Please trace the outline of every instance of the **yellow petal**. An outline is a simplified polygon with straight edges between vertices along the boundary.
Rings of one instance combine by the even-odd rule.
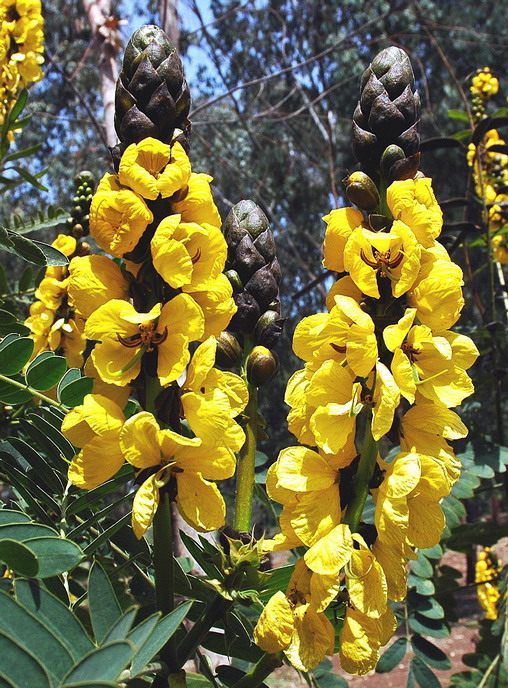
[[[310,569],[316,573],[326,575],[337,575],[340,571],[349,561],[352,555],[353,541],[349,527],[344,524],[340,524],[324,537],[322,538],[307,551],[304,558],[307,565]]]
[[[274,654],[288,647],[294,630],[294,623],[293,614],[288,600],[282,591],[278,591],[269,600],[259,618],[255,628],[253,637],[256,644],[264,651],[270,654]]]
[[[182,221],[187,222],[194,222],[201,224],[205,222],[220,228],[221,226],[221,219],[218,211],[213,199],[210,184],[213,178],[207,174],[197,173],[191,173],[186,190],[181,200],[172,201],[172,207],[174,211],[182,215]],[[178,197],[180,200],[180,193]]]
[[[159,488],[161,485],[160,477],[164,471],[159,471],[148,478],[138,489],[134,498],[132,512],[132,524],[134,532],[137,538],[141,539],[152,522],[158,507],[160,497],[159,494]]]
[[[306,605],[295,608],[295,630],[289,647],[284,651],[286,656],[294,667],[301,671],[311,671],[322,661],[327,654],[331,655],[334,651],[335,633],[334,627],[324,614],[315,612]]]
[[[180,142],[175,142],[171,148],[171,160],[157,180],[157,185],[162,197],[167,198],[183,187],[188,183],[191,171],[191,165],[188,157]]]
[[[171,287],[178,288],[191,283],[193,270],[192,258],[185,244],[174,238],[175,231],[180,223],[180,215],[172,215],[163,219],[158,226],[150,243],[151,253],[154,267],[159,274]]]
[[[353,230],[362,224],[363,220],[363,215],[360,211],[350,207],[332,210],[332,212],[323,218],[327,224],[324,243],[324,255],[323,264],[327,269],[339,272],[343,272],[345,270],[343,257],[344,249],[348,238]]]
[[[337,483],[328,488],[314,492],[298,494],[295,502],[291,507],[291,524],[294,532],[305,545],[311,546],[340,523],[341,515],[339,488]]]
[[[159,194],[158,176],[170,159],[170,146],[157,139],[150,137],[146,137],[139,142],[129,145],[124,152],[120,161],[118,174],[120,183],[131,188],[135,192],[148,199],[155,200]]]
[[[361,546],[359,550],[353,550],[351,560],[346,571],[348,592],[352,603],[360,612],[372,618],[378,618],[385,612],[387,605],[387,584],[384,572],[381,566],[377,561],[373,553],[366,547]]]
[[[117,473],[124,461],[117,438],[97,436],[88,442],[78,454],[71,461],[68,472],[68,478],[71,483],[83,489],[92,489],[107,481]]]
[[[379,361],[376,365],[376,382],[373,397],[374,401],[372,425],[372,436],[377,441],[390,430],[392,425],[395,411],[399,404],[400,400],[400,391],[395,381],[387,367]]]
[[[177,508],[186,522],[199,532],[207,532],[216,530],[224,525],[226,510],[224,500],[216,485],[203,479],[199,473],[184,472],[176,474],[178,490],[176,501]]]
[[[383,331],[383,338],[388,349],[393,352],[394,351],[401,346],[404,340],[412,326],[416,315],[416,309],[412,308],[406,308],[404,315],[398,322],[397,324],[385,327]]]
[[[113,260],[101,255],[89,255],[91,256],[76,257],[72,259],[69,265],[70,278],[68,287],[69,297],[77,311],[85,318],[89,317],[95,310],[112,299],[119,299],[124,300],[128,298],[128,285],[120,269]]]
[[[283,488],[297,492],[305,492],[325,489],[337,482],[337,474],[318,453],[304,447],[297,446],[284,449],[280,452],[278,459],[277,473],[278,483]]]
[[[137,468],[142,469],[159,465],[161,462],[161,452],[160,443],[158,435],[160,428],[153,415],[147,412],[142,412],[130,417],[125,423],[120,434],[120,445],[125,458],[129,463]]]

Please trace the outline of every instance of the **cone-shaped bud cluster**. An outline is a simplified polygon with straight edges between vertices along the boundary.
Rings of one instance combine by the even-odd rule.
[[[353,147],[356,157],[367,170],[377,170],[382,155],[387,146],[394,144],[402,150],[404,157],[408,158],[418,153],[419,145],[418,125],[420,106],[420,98],[415,86],[414,74],[407,54],[402,50],[393,46],[380,52],[362,76],[360,99],[353,116]],[[406,177],[391,175],[392,180]]]
[[[145,25],[135,32],[129,41],[126,49],[121,73],[117,83],[115,103],[115,128],[122,143],[114,149],[113,154],[116,160],[127,145],[138,142],[147,137],[152,137],[168,143],[174,138],[175,130],[179,130],[179,141],[185,146],[190,125],[188,118],[190,103],[190,93],[183,73],[181,61],[172,42],[160,28],[152,25]]]
[[[71,217],[67,221],[69,231],[77,240],[89,234],[89,216],[95,181],[94,175],[89,171],[83,170],[74,177],[75,191],[72,208],[70,213]]]
[[[223,229],[228,247],[227,276],[233,286],[234,298],[238,309],[229,326],[230,331],[251,335],[255,333],[255,343],[270,347],[274,346],[282,331],[282,320],[280,316],[279,287],[281,275],[280,268],[276,255],[276,246],[266,215],[253,201],[243,200],[234,206],[225,221]]]

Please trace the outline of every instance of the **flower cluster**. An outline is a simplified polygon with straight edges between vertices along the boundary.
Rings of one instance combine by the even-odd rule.
[[[43,18],[41,14],[41,0],[0,0],[0,124],[4,121],[5,116],[16,99],[18,90],[33,82],[41,80],[43,76],[41,66],[44,61],[43,56]]]
[[[67,266],[50,267],[46,268],[44,276],[35,292],[35,300],[30,307],[29,316],[24,323],[30,330],[35,343],[33,357],[43,351],[62,351],[67,360],[69,367],[81,368],[83,364],[83,353],[86,345],[86,341],[82,331],[82,322],[74,315],[74,309],[68,295],[69,271]],[[70,236],[59,234],[51,245],[68,257],[75,255],[77,248],[76,239]]]
[[[332,286],[327,299],[328,312],[305,317],[295,330],[293,349],[306,365],[289,380],[286,395],[289,428],[303,445],[284,449],[268,473],[267,488],[269,495],[284,506],[280,518],[281,533],[266,544],[268,549],[308,548],[296,568],[285,595],[279,592],[267,605],[256,628],[256,642],[268,652],[283,650],[295,667],[308,671],[334,650],[334,628],[325,611],[334,599],[345,600],[344,622],[340,634],[341,665],[347,672],[365,674],[376,665],[380,649],[394,633],[395,621],[389,601],[401,601],[406,595],[406,564],[417,548],[430,548],[439,541],[445,523],[440,501],[459,477],[460,465],[446,440],[462,437],[468,432],[453,409],[474,389],[466,371],[479,355],[472,340],[449,329],[458,320],[463,305],[461,269],[451,261],[444,247],[436,241],[442,226],[442,215],[429,179],[417,174],[415,178],[395,181],[387,189],[383,212],[372,215],[352,207],[336,209],[325,217],[324,267],[345,274]],[[378,442],[388,437],[401,449],[390,461],[381,459]],[[375,503],[374,523],[364,523],[361,518],[368,489]],[[361,428],[365,438],[358,458],[357,435]]]
[[[499,89],[499,81],[492,73],[489,67],[477,70],[476,75],[472,78],[470,90],[473,96],[478,96],[484,100],[487,100],[496,95]]]
[[[490,548],[487,547],[479,553],[475,568],[475,582],[480,584],[477,588],[477,594],[479,602],[486,613],[485,618],[491,620],[497,619],[498,614],[497,605],[500,595],[497,581],[502,567],[493,553]]]
[[[507,224],[508,216],[508,196],[505,191],[508,181],[508,155],[502,150],[506,148],[506,142],[500,135],[497,129],[491,129],[486,132],[478,146],[471,142],[468,147],[467,158],[469,166],[473,168],[473,175],[476,193],[484,202],[488,216],[488,223],[490,238],[490,244],[494,260],[502,264],[508,264],[508,248],[504,229]],[[489,69],[485,68],[478,73],[472,80],[471,91],[473,95],[473,106],[475,121],[480,121],[487,116],[485,108],[486,101],[498,92],[499,82],[491,73]]]
[[[150,137],[128,146],[121,157],[117,174],[105,174],[91,202],[90,233],[105,254],[73,258],[70,265],[69,295],[83,324],[86,338],[96,343],[89,360],[87,373],[98,380],[93,394],[66,416],[62,430],[80,451],[70,465],[69,476],[72,483],[89,490],[113,476],[125,460],[135,467],[140,487],[133,501],[133,528],[140,538],[153,520],[162,487],[170,493],[183,517],[197,530],[208,531],[222,526],[225,518],[225,503],[213,481],[234,475],[235,455],[244,442],[244,432],[235,419],[248,401],[245,385],[239,376],[215,369],[216,337],[227,325],[236,309],[229,280],[222,274],[228,249],[220,228],[220,217],[211,195],[209,175],[192,173],[189,158],[179,141],[170,145]],[[143,410],[126,419],[122,412],[130,392],[137,395]],[[202,341],[191,358],[189,344]]]

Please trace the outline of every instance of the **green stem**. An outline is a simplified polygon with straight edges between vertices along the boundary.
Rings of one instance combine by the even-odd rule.
[[[268,676],[278,667],[282,666],[282,660],[280,654],[264,654],[251,671],[246,674],[239,681],[233,685],[233,688],[257,688],[264,680]]]
[[[155,578],[156,607],[164,616],[174,609],[174,583],[173,540],[171,514],[169,495],[163,491],[153,522],[153,558]],[[179,668],[174,638],[170,638],[160,652],[160,658],[168,665],[170,672],[174,672]]]
[[[178,660],[179,666],[183,666],[195,653],[205,636],[212,627],[224,614],[228,609],[232,606],[233,602],[224,598],[220,595],[217,595],[207,607],[205,612],[186,635],[178,647]]]
[[[358,468],[353,483],[354,493],[354,497],[347,508],[344,521],[350,527],[351,531],[356,532],[359,525],[369,490],[369,484],[375,468],[378,451],[378,445],[372,436],[371,425],[372,413],[370,412],[367,417],[364,438]]]
[[[249,532],[251,528],[253,495],[255,482],[255,462],[257,439],[257,415],[258,389],[248,382],[246,372],[246,366],[248,358],[253,348],[252,338],[245,336],[244,348],[243,378],[247,386],[249,398],[245,411],[247,419],[245,427],[246,439],[239,453],[238,461],[236,491],[234,526],[236,530]]]
[[[27,385],[14,380],[6,376],[0,374],[0,381],[6,382],[18,388],[28,392],[34,396],[40,399],[49,405],[60,409],[66,412],[68,411],[68,408],[62,404],[44,395],[37,390]]]

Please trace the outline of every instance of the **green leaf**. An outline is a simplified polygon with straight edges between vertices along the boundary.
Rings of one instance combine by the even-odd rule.
[[[192,601],[188,601],[178,607],[160,620],[138,650],[132,661],[131,668],[131,674],[134,676],[140,672],[153,658],[161,648],[175,632],[187,615],[192,604]],[[127,637],[134,642],[137,629],[136,629]],[[142,637],[138,636],[139,640]]]
[[[65,357],[55,355],[51,352],[44,352],[40,354],[31,362],[26,371],[26,379],[28,385],[39,391],[46,391],[54,387],[61,379],[67,369],[67,362]]]
[[[33,577],[37,574],[39,566],[35,553],[25,545],[15,540],[4,539],[0,541],[0,560],[16,573],[23,576],[29,577]]]
[[[41,662],[17,643],[10,635],[0,630],[0,639],[2,650],[0,657],[0,675],[7,679],[14,688],[52,688],[49,677]]]
[[[0,508],[0,525],[8,524],[23,523],[30,522],[31,520],[29,516],[23,512],[11,509]]]
[[[21,389],[9,382],[10,379],[17,383],[25,385],[26,381],[24,375],[19,374],[15,374],[4,380],[0,380],[0,402],[10,405],[16,405],[25,403],[33,398],[33,393],[27,390]]]
[[[51,447],[55,448],[57,452],[69,460],[73,458],[76,452],[73,446],[60,431],[62,421],[58,418],[58,427],[56,427],[46,419],[34,413],[30,413],[27,417],[32,426],[37,428],[37,430],[51,442]],[[61,469],[65,466],[63,463],[54,461],[53,464]],[[55,417],[45,414],[47,418]]]
[[[69,261],[68,257],[60,251],[54,247],[45,243],[35,240],[31,240],[34,245],[41,251],[45,259],[45,264],[50,267],[57,266],[64,266],[68,265]]]
[[[232,687],[241,679],[246,675],[246,672],[239,669],[233,666],[227,665],[219,665],[216,669],[216,673],[221,683],[228,687]],[[267,684],[263,683],[259,683],[259,688],[268,688]],[[325,684],[318,683],[320,688]],[[329,688],[333,688],[332,684]]]
[[[44,191],[48,191],[47,187],[46,187],[38,181],[36,176],[33,175],[29,172],[23,167],[17,166],[13,166],[9,169],[15,170],[21,178],[22,178],[26,181],[39,190]],[[41,173],[38,173],[37,176],[41,176]]]
[[[15,122],[25,107],[28,99],[28,92],[26,88],[23,88],[20,92],[18,97],[16,101],[8,114],[7,118],[10,123]]]
[[[452,119],[460,120],[465,122],[469,122],[469,118],[466,112],[456,109],[450,109],[452,110],[448,110],[448,117]]]
[[[411,663],[415,678],[420,688],[441,688],[441,683],[437,677],[422,661],[419,657],[414,657],[411,661]]]
[[[133,471],[132,467],[128,465],[124,465],[115,477],[103,484],[92,490],[86,491],[69,504],[66,511],[67,515],[79,514],[84,510],[92,507],[98,502],[102,501],[103,497],[115,491],[127,483],[133,476]]]
[[[443,651],[435,645],[419,635],[413,635],[411,639],[411,644],[414,651],[425,663],[434,668],[440,670],[447,670],[451,668],[451,661]]]
[[[17,579],[15,583],[15,589],[16,597],[23,606],[34,613],[49,628],[55,633],[66,646],[75,661],[79,659],[91,650],[94,646],[77,617],[70,611],[68,607],[55,596],[46,590],[36,581],[32,581]]]
[[[112,585],[106,572],[96,559],[92,565],[89,576],[88,593],[91,622],[96,639],[98,643],[102,642],[121,615],[122,610],[116,596]]]
[[[42,484],[42,488],[54,494],[62,495],[64,490],[64,484],[53,468],[49,465],[48,461],[44,458],[31,446],[21,439],[16,437],[12,437],[7,440],[12,447],[14,452],[18,452],[21,457],[28,463],[37,475]]]
[[[103,532],[88,545],[84,548],[84,552],[88,555],[92,553],[97,549],[104,543],[111,540],[112,536],[126,524],[131,521],[131,514],[127,513],[126,515],[114,523],[107,529]]]
[[[436,638],[443,638],[449,636],[449,630],[446,624],[440,620],[432,619],[422,616],[416,612],[414,615],[409,618],[409,627],[416,633]]]
[[[32,155],[37,152],[41,150],[42,146],[42,143],[39,143],[32,146],[22,150],[20,150],[10,154],[4,158],[4,162],[11,162]]]
[[[187,684],[187,688],[214,688],[214,684],[210,682],[207,678],[198,674],[191,673],[187,673],[186,678]]]
[[[428,618],[435,619],[443,619],[445,614],[443,608],[435,598],[431,596],[426,596],[418,595],[414,590],[410,590],[408,594],[408,601],[412,608],[420,614]]]
[[[418,559],[411,562],[411,571],[416,575],[422,578],[431,578],[433,574],[433,566],[425,556],[420,551],[418,554]]]
[[[36,523],[29,523],[7,524],[0,526],[0,540],[9,538],[22,542],[32,538],[43,537],[58,537],[58,533],[53,528]]]
[[[132,500],[132,494],[127,494],[114,502],[106,506],[102,509],[94,514],[81,524],[68,533],[68,538],[72,540],[88,530],[93,525],[103,520],[110,512],[114,511],[127,501]]]
[[[116,640],[121,640],[125,638],[129,632],[137,612],[137,608],[130,608],[122,616],[118,618],[108,633],[104,641],[106,643]]]
[[[435,587],[432,581],[428,579],[424,579],[417,576],[412,573],[409,573],[408,578],[408,588],[415,588],[417,593],[424,596],[429,596],[435,594]]]
[[[9,289],[8,284],[7,277],[4,266],[0,264],[0,296],[8,293]]]
[[[375,669],[377,673],[384,673],[392,671],[403,659],[407,650],[407,638],[404,637],[399,638],[388,648],[384,652],[380,658]]]
[[[104,645],[94,650],[84,657],[67,675],[64,680],[64,684],[75,683],[82,681],[100,680],[105,681],[115,681],[128,664],[132,655],[132,644],[124,640],[120,641],[115,641],[107,645]]]
[[[80,379],[75,379],[62,386],[59,385],[58,390],[58,397],[60,402],[69,408],[74,408],[74,407],[82,404],[85,396],[91,393],[94,381],[93,378],[84,377],[80,377]],[[66,372],[71,372],[70,370]]]
[[[255,663],[260,659],[263,653],[256,645],[237,641],[230,644],[229,647],[226,647],[226,639],[224,634],[216,632],[209,632],[202,641],[202,646],[213,652],[227,656],[229,651],[230,656],[246,661]]]
[[[4,338],[0,344],[0,373],[7,376],[16,374],[24,367],[29,360],[34,350],[34,340],[27,337],[21,337],[15,333]]]
[[[10,595],[0,592],[0,630],[8,634],[18,643],[41,661],[53,681],[58,684],[60,680],[74,665],[74,661],[70,653],[57,636],[40,621],[37,616],[25,608]]]
[[[34,506],[34,500],[39,499],[45,506],[45,511],[39,508],[37,512],[42,521],[49,522],[52,526],[52,522],[47,515],[47,511],[53,512],[57,514],[60,513],[60,507],[54,499],[37,484],[16,467],[12,465],[12,456],[3,451],[0,451],[0,466],[7,474],[11,480],[11,485],[28,501],[33,508]]]
[[[119,683],[115,682],[99,680],[85,680],[87,681],[82,681],[67,683],[61,687],[64,688],[118,688]],[[143,685],[146,686],[146,684]]]
[[[458,131],[451,135],[451,138],[456,140],[458,141],[462,141],[470,138],[472,133],[472,129],[468,128]]]
[[[33,272],[33,268],[29,265],[24,269],[19,281],[18,286],[19,292],[23,292],[27,291],[30,287],[32,283],[34,275]]]
[[[40,537],[25,541],[37,557],[39,565],[38,578],[46,578],[56,576],[72,569],[79,564],[83,557],[82,551],[78,545],[69,540],[57,537]]]

